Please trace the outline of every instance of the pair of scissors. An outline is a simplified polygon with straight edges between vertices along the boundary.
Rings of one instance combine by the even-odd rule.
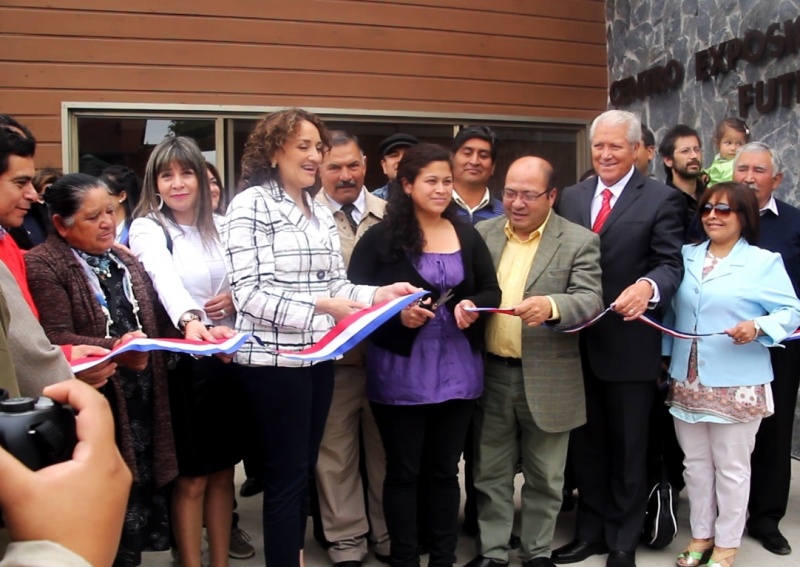
[[[423,298],[419,300],[418,305],[420,307],[434,311],[439,307],[443,305],[453,297],[453,288],[448,289],[443,293],[440,296],[436,301],[429,305],[423,303]]]

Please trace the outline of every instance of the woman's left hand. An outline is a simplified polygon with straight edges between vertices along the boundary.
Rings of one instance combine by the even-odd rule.
[[[473,302],[465,299],[458,303],[454,309],[454,313],[457,325],[460,330],[463,330],[467,328],[478,319],[480,313],[474,312],[469,312],[465,311],[465,308],[474,308],[475,306]]]
[[[147,366],[149,362],[149,352],[144,352],[129,351],[113,357],[113,360],[119,365],[130,369],[137,372],[143,371]],[[140,331],[133,331],[125,334],[114,343],[114,348],[121,346],[135,338],[147,338],[146,334]]]
[[[221,320],[234,314],[235,310],[232,299],[232,293],[223,293],[211,298],[204,306],[204,310],[205,312],[211,320]]]
[[[376,291],[373,300],[373,305],[381,303],[385,301],[412,294],[423,290],[418,288],[407,282],[399,282],[387,286],[379,287]]]
[[[732,328],[725,330],[724,332],[733,339],[735,344],[740,345],[746,344],[756,339],[758,333],[752,320],[740,322]]]

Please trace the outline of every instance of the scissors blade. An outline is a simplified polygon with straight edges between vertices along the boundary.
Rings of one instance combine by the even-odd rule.
[[[452,289],[448,289],[443,293],[431,307],[435,311],[439,307],[444,304],[452,298],[454,294]]]

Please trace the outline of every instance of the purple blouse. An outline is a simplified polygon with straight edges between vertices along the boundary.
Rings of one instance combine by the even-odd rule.
[[[413,345],[410,357],[402,356],[368,343],[366,369],[367,378],[366,389],[368,399],[375,402],[392,405],[412,405],[437,403],[453,399],[476,399],[483,393],[483,357],[481,351],[473,351],[466,336],[458,329],[453,314],[443,306],[436,310],[436,316],[422,327]],[[460,252],[443,254],[435,253],[423,253],[415,264],[416,270],[441,293],[459,284],[464,278],[464,270]]]

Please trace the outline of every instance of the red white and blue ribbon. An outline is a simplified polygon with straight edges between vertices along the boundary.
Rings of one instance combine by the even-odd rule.
[[[157,350],[164,350],[172,352],[189,354],[197,356],[208,356],[216,354],[231,354],[237,351],[252,336],[247,333],[239,333],[229,339],[215,342],[180,339],[168,339],[136,338],[129,341],[105,355],[88,357],[74,360],[69,363],[74,374],[90,368],[128,351],[145,352]]]
[[[721,331],[713,333],[703,333],[703,334],[683,332],[669,327],[646,315],[641,315],[636,318],[643,323],[664,333],[675,338],[686,339],[693,339],[727,334]],[[613,312],[613,307],[610,306],[592,318],[581,324],[576,326],[565,328],[558,328],[545,322],[543,326],[556,332],[565,333],[576,333],[595,324],[599,320],[610,312]],[[476,312],[484,312],[514,315],[514,308],[465,308],[465,311]],[[785,342],[800,339],[800,328],[786,337],[780,342]]]
[[[429,293],[425,290],[412,294],[389,300],[352,314],[342,320],[313,346],[300,351],[278,351],[279,355],[290,359],[314,362],[319,362],[334,359],[344,354],[358,344],[377,328],[396,315],[406,307]]]

